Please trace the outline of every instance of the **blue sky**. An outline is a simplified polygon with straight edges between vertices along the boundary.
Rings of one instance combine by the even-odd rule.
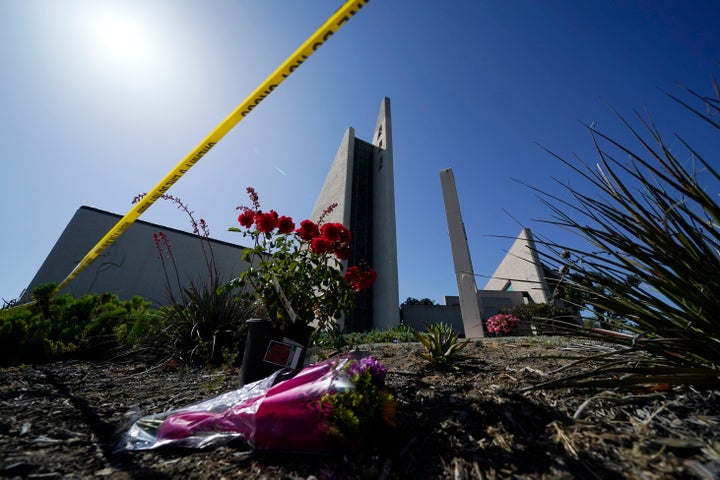
[[[360,138],[370,139],[382,97],[392,101],[400,297],[427,297],[439,302],[457,292],[439,182],[439,170],[453,168],[479,288],[504,255],[523,225],[562,242],[564,234],[534,220],[550,216],[535,194],[516,179],[552,193],[573,176],[537,144],[569,157],[575,153],[593,163],[592,142],[581,121],[625,139],[626,135],[608,105],[631,117],[633,110],[647,107],[664,130],[702,138],[692,117],[677,109],[661,91],[679,92],[677,82],[707,94],[711,91],[711,74],[720,74],[720,3],[709,1],[420,1],[372,0],[170,190],[209,223],[213,238],[241,242],[226,229],[235,224],[235,205],[246,203],[245,186],[255,186],[265,207],[301,219],[309,214],[343,134],[350,125]],[[312,33],[342,2],[338,1],[136,0],[1,0],[0,9],[0,137],[4,149],[0,177],[0,213],[6,225],[0,239],[0,298],[13,299],[27,286],[77,208],[87,205],[124,215],[136,194],[148,191]],[[141,219],[188,230],[187,220],[172,205],[157,201]]]

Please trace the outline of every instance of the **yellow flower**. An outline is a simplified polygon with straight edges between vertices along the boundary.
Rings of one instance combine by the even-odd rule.
[[[384,403],[382,407],[381,416],[384,422],[390,426],[396,427],[395,421],[397,409],[397,403],[393,397],[388,394],[388,398]]]

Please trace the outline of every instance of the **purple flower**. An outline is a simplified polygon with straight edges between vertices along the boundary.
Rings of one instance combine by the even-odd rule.
[[[387,368],[371,356],[367,356],[353,363],[348,370],[348,374],[352,377],[369,371],[371,376],[376,383],[383,384],[387,373]]]

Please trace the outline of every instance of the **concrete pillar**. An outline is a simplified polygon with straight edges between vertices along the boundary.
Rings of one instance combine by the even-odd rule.
[[[374,328],[384,330],[399,324],[399,294],[394,183],[394,169],[390,99],[383,98],[378,116],[372,142],[375,148],[374,163],[374,177],[373,246],[373,265],[378,273],[377,282],[373,288]]]
[[[458,290],[461,313],[466,338],[484,337],[480,304],[464,225],[462,218],[455,182],[454,175],[451,169],[440,170],[440,177],[449,235]]]

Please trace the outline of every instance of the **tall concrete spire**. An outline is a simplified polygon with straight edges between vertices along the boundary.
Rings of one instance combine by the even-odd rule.
[[[484,337],[480,304],[464,225],[462,218],[453,171],[449,169],[440,171],[440,177],[453,259],[465,336],[469,338]]]
[[[378,278],[370,292],[362,292],[357,296],[356,308],[345,321],[345,328],[350,331],[362,331],[374,328],[385,329],[399,324],[399,298],[394,187],[394,175],[390,102],[389,98],[384,98],[381,104],[372,140],[367,142],[355,137],[354,128],[348,128],[338,149],[334,160],[316,203],[311,218],[316,221],[330,203],[338,203],[338,207],[329,215],[325,217],[325,221],[340,222],[349,227],[352,234],[350,265],[364,260],[377,270]]]
[[[393,147],[390,99],[386,97],[381,104],[373,137],[375,171],[373,175],[374,191],[373,226],[373,266],[378,270],[378,277],[373,295],[374,315],[374,328],[387,329],[399,324],[399,298],[395,203]]]

